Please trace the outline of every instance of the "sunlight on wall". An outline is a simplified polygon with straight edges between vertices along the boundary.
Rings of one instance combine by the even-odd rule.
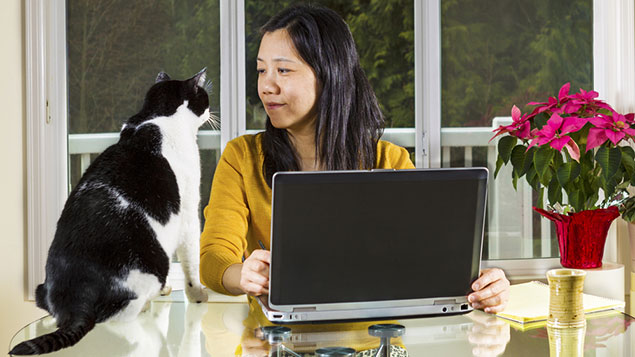
[[[26,212],[25,115],[24,84],[25,80],[24,51],[24,33],[23,29],[24,7],[21,0],[4,0],[0,6],[0,48],[3,48],[3,56],[0,56],[0,66],[3,70],[3,79],[0,83],[0,107],[3,111],[2,130],[0,130],[0,162],[4,171],[0,178],[0,195],[2,202],[0,209],[0,225],[2,229],[2,236],[0,240],[0,280],[2,291],[0,295],[0,354],[6,353],[11,338],[20,328],[39,317],[43,316],[45,312],[35,307],[33,302],[25,301],[26,293]]]

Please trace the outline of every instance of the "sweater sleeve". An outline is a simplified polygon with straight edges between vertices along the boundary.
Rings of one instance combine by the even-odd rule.
[[[395,145],[393,153],[394,157],[393,162],[395,163],[391,166],[396,169],[411,169],[415,168],[415,167],[410,158],[410,154],[405,148],[401,147]]]
[[[229,266],[242,262],[242,257],[247,246],[246,238],[250,216],[245,191],[245,184],[241,167],[245,153],[238,140],[229,142],[220,159],[213,178],[209,204],[204,211],[205,223],[201,237],[200,248],[200,275],[201,281],[204,285],[217,292],[230,295],[223,285],[222,280],[224,273]]]
[[[413,169],[415,167],[410,158],[409,152],[404,148],[386,141],[380,141],[378,145],[378,149],[377,168],[390,169]]]

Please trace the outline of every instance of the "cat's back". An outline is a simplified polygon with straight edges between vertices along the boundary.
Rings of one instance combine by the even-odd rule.
[[[99,196],[105,199],[97,204],[91,204],[87,209],[101,210],[111,208],[123,209],[128,208],[142,210],[161,222],[167,220],[170,214],[179,212],[179,194],[175,175],[168,162],[161,152],[161,136],[160,129],[154,125],[148,124],[141,128],[122,131],[120,140],[100,154],[89,167],[69,197],[68,205],[72,205],[77,201],[100,201]]]

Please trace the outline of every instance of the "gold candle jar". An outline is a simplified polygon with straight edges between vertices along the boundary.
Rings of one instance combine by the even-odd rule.
[[[583,304],[583,298],[582,294],[586,272],[574,269],[555,269],[547,271],[547,277],[549,284],[550,291],[549,308],[549,314],[547,322],[547,326],[555,328],[577,328],[586,326]]]

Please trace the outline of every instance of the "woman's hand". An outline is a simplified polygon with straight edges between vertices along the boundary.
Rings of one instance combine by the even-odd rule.
[[[253,296],[258,296],[269,293],[269,269],[271,253],[266,250],[257,249],[252,252],[247,259],[243,262],[240,277],[240,288],[247,294]]]
[[[482,309],[486,312],[491,313],[495,313],[504,310],[509,297],[509,288],[510,284],[503,271],[497,268],[483,269],[480,276],[472,285],[474,292],[468,295],[468,299],[474,308],[478,309]]]

